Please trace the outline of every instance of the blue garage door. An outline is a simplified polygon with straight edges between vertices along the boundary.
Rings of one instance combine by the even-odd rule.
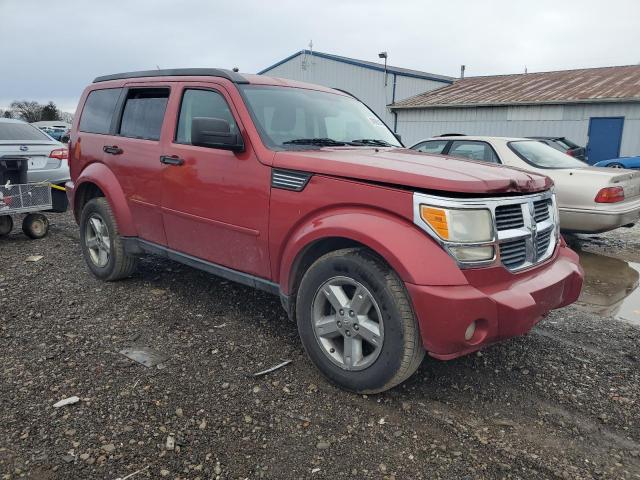
[[[619,157],[622,134],[624,121],[624,117],[592,117],[589,124],[587,152],[588,162],[592,164],[600,161]]]

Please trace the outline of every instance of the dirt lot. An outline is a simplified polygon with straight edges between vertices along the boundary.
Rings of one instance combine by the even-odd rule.
[[[146,258],[131,280],[105,285],[88,274],[79,250],[77,228],[70,215],[51,215],[52,231],[47,239],[32,242],[18,232],[0,241],[0,478],[68,479],[163,478],[285,479],[308,478],[466,479],[487,478],[640,478],[640,327],[574,306],[553,313],[529,335],[488,349],[479,354],[446,363],[427,358],[415,376],[399,388],[378,396],[360,396],[346,393],[326,383],[303,354],[294,325],[286,319],[278,299],[162,259]],[[583,242],[585,250],[615,256],[626,261],[640,261],[640,227]],[[125,357],[118,351],[135,346],[151,347],[168,357],[159,367],[148,368]],[[286,360],[293,362],[273,373],[255,379],[251,374]],[[76,395],[80,402],[54,409],[55,402]],[[44,255],[38,262],[26,262],[27,256]]]

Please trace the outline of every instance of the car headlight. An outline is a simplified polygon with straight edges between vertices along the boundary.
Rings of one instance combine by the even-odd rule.
[[[464,209],[444,208],[439,206],[425,205],[420,205],[420,217],[446,245],[451,254],[459,261],[472,263],[492,260],[494,256],[494,247],[485,245],[465,245],[468,244],[490,242],[494,240],[493,223],[490,211],[486,209]],[[464,244],[459,246],[455,243]]]

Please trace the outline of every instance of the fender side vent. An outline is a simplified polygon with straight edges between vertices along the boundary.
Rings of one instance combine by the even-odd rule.
[[[304,172],[286,170],[272,169],[272,179],[271,184],[273,188],[276,188],[294,191],[302,191],[306,186],[312,176],[310,173]]]

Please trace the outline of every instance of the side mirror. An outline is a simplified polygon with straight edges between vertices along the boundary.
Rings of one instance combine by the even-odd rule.
[[[207,117],[193,117],[191,124],[191,144],[197,146],[230,150],[236,152],[240,152],[244,150],[244,143],[241,135],[235,133],[231,133],[230,123],[223,119]]]

